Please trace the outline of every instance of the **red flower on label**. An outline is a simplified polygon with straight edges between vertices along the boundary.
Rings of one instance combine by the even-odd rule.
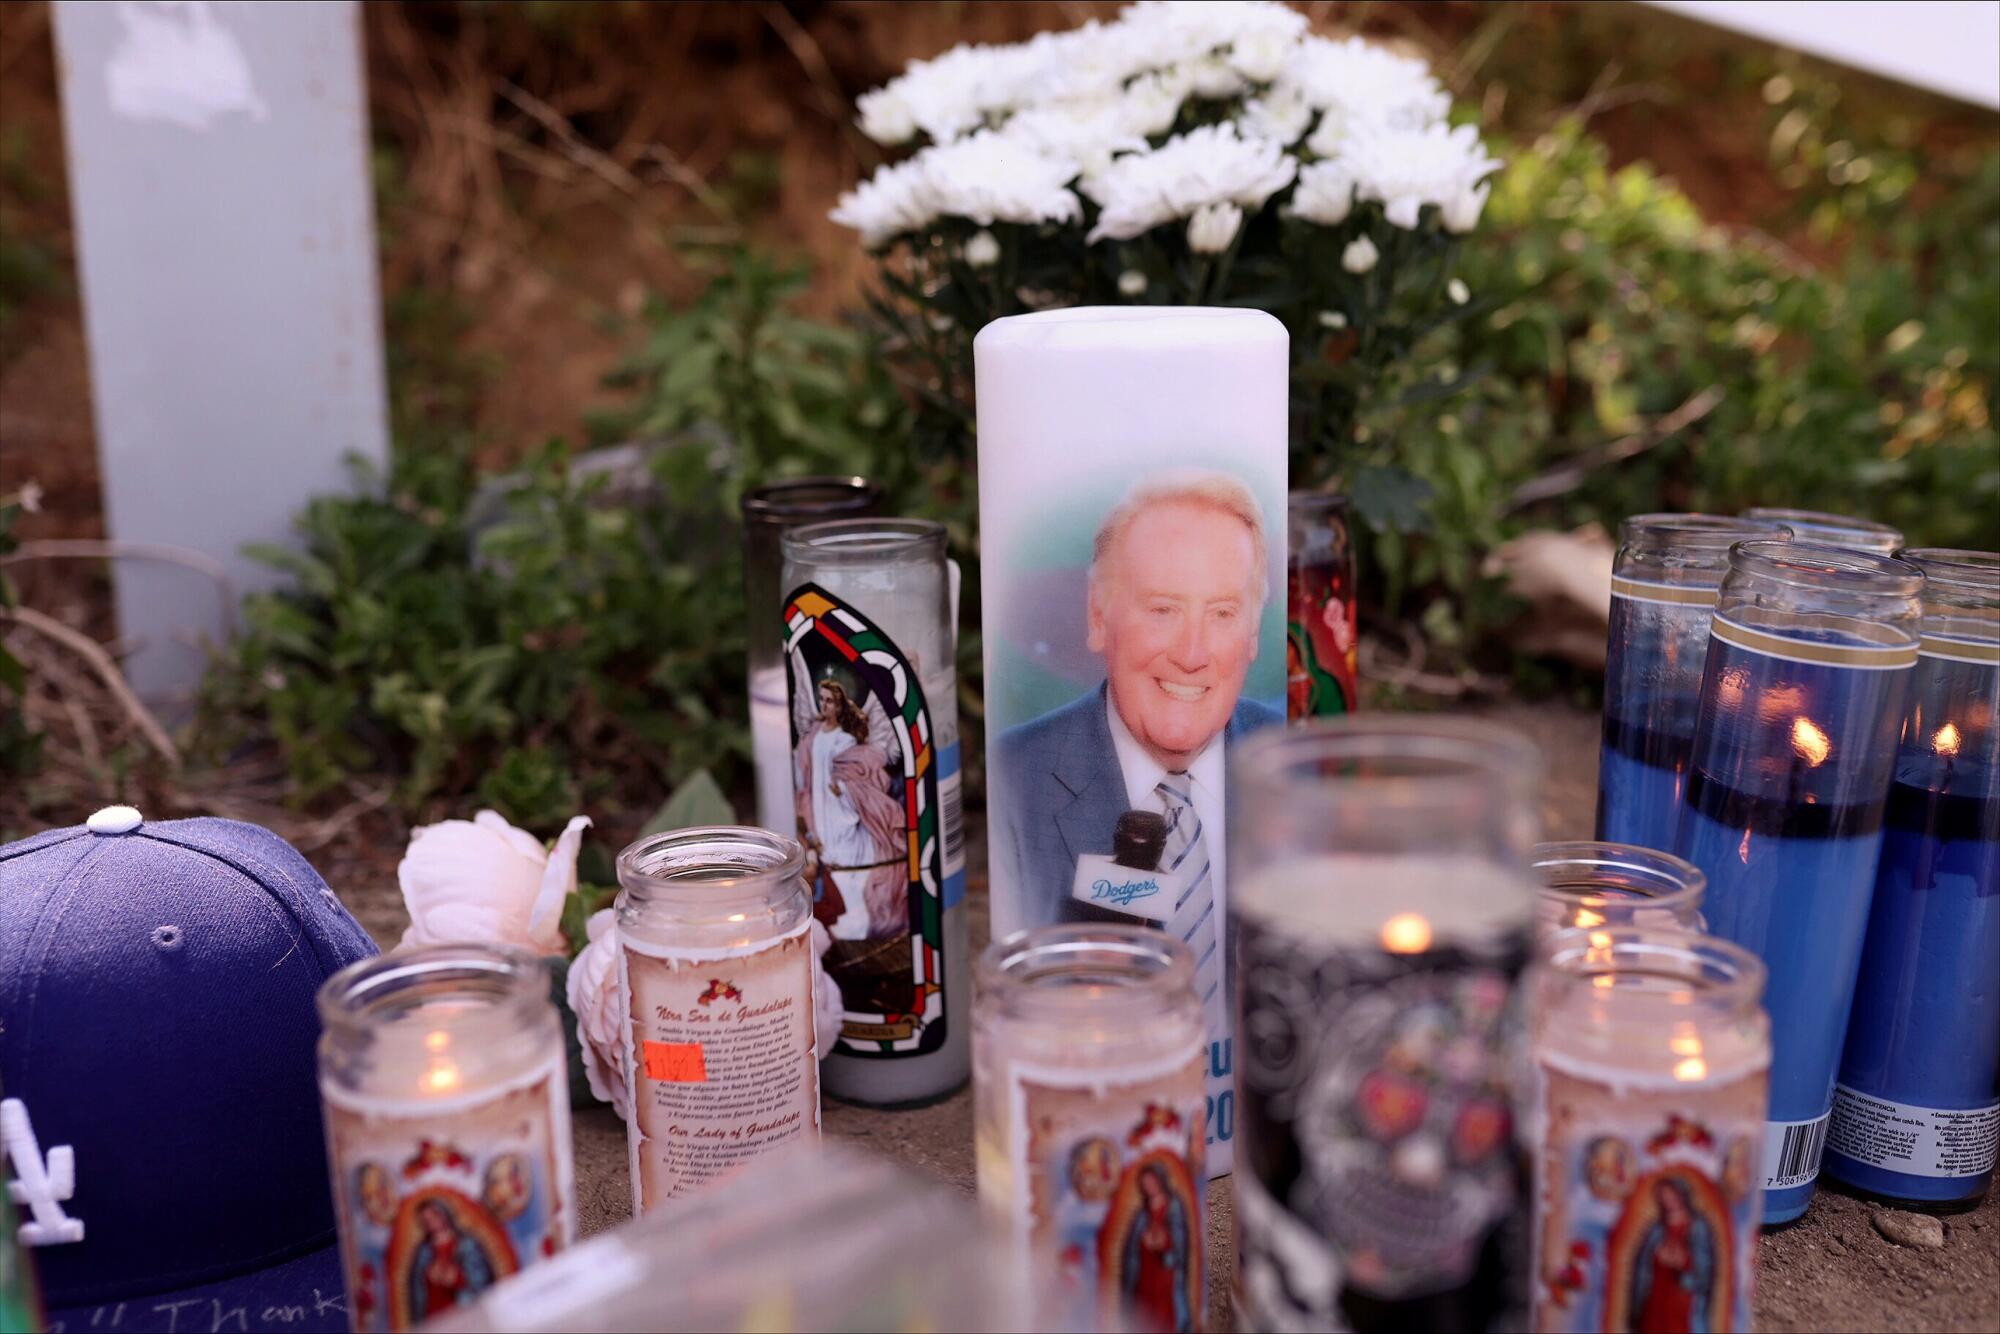
[[[1484,1159],[1504,1141],[1510,1131],[1511,1117],[1505,1105],[1494,1100],[1480,1099],[1467,1104],[1458,1112],[1452,1132],[1453,1153],[1460,1163],[1471,1164]]]
[[[1428,1104],[1428,1095],[1424,1086],[1415,1080],[1390,1071],[1378,1069],[1369,1073],[1360,1083],[1356,1099],[1359,1118],[1370,1135],[1378,1139],[1389,1140],[1401,1137],[1421,1124]]]
[[[718,1000],[741,1001],[742,991],[725,979],[710,978],[707,989],[696,999],[698,1004],[706,1006]]]

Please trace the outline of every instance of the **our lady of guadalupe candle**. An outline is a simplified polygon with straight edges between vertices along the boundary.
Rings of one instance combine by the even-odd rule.
[[[1753,954],[1725,941],[1693,933],[1630,927],[1568,929],[1550,938],[1545,959],[1535,972],[1532,1036],[1534,1091],[1529,1118],[1535,1161],[1534,1328],[1544,1334],[1581,1334],[1601,1330],[1749,1331],[1762,1194],[1758,1174],[1771,1056],[1768,1020],[1758,1002],[1766,970]]]
[[[1737,544],[1715,610],[1676,851],[1709,876],[1704,912],[1713,933],[1753,950],[1770,970],[1766,1001],[1772,1025],[1771,1107],[1763,1162],[1766,1220],[1781,1224],[1802,1215],[1813,1195],[1883,840],[1883,816],[1918,648],[1923,574],[1895,559],[1812,544],[1752,541]]]
[[[1903,556],[1926,573],[1923,636],[1885,818],[1885,837],[1826,1150],[1826,1170],[1849,1186],[1908,1207],[1945,1211],[1973,1207],[1989,1187],[2000,1133],[2000,554],[1921,549]]]
[[[1240,937],[1240,1154],[1236,1176],[1239,1324],[1253,1329],[1518,1329],[1525,1314],[1528,1204],[1514,1116],[1512,1076],[1521,1045],[1514,985],[1530,957],[1535,891],[1526,864],[1535,833],[1539,760],[1531,744],[1508,730],[1470,720],[1365,715],[1305,723],[1255,739],[1238,757],[1231,844]]]
[[[1699,910],[1707,879],[1696,866],[1670,854],[1624,844],[1588,841],[1545,842],[1534,848],[1532,866],[1540,881],[1537,898],[1537,922],[1544,934],[1570,927],[1630,926],[1700,931],[1706,926]]]
[[[317,1001],[323,1023],[319,1064],[328,1152],[352,1325],[358,1331],[403,1331],[469,1302],[491,1285],[571,1244],[575,1226],[566,1053],[544,962],[516,948],[464,943],[399,952],[349,965],[324,982]]]
[[[1358,622],[1357,573],[1347,497],[1317,492],[1292,492],[1289,498],[1286,630],[1287,712],[1290,719],[1351,713],[1358,707]]]
[[[1743,512],[1746,519],[1775,523],[1790,529],[1796,541],[1832,546],[1886,556],[1894,555],[1904,544],[1903,534],[1893,527],[1864,518],[1798,509],[1774,507],[1755,507]]]
[[[1190,1331],[1207,1327],[1204,1155],[1209,1137],[1204,1077],[1207,1063],[1203,1008],[1194,990],[1193,958],[1183,942],[1131,925],[1066,924],[1025,931],[992,944],[980,959],[975,1064],[975,1128],[980,1199],[991,1217],[1014,1234],[1027,1283],[1039,1280],[1037,1324],[1049,1328]]]
[[[1597,839],[1671,851],[1677,826],[1712,611],[1733,543],[1750,538],[1783,537],[1790,531],[1771,521],[1690,513],[1632,515],[1623,522],[1613,571],[1596,829]]]
[[[791,838],[750,827],[703,827],[653,835],[628,846],[618,859],[619,992],[627,1033],[623,1066],[634,1109],[627,1125],[635,1214],[644,1214],[761,1155],[819,1136],[820,1112],[810,905],[803,881],[804,850]]]

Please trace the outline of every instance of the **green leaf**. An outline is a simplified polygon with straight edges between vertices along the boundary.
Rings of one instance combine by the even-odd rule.
[[[1348,486],[1348,492],[1357,510],[1375,531],[1422,532],[1429,527],[1429,508],[1436,489],[1431,482],[1397,466],[1365,465],[1356,470]]]
[[[647,823],[642,832],[642,836],[691,827],[734,823],[736,818],[733,809],[712,774],[705,767],[694,773],[680,785]]]

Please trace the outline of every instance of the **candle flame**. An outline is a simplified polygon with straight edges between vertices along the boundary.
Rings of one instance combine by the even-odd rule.
[[[1940,755],[1948,758],[1957,756],[1961,745],[1961,735],[1959,729],[1952,722],[1946,721],[1935,733],[1933,739],[1934,750]]]
[[[438,1030],[427,1034],[424,1039],[424,1044],[427,1049],[433,1052],[443,1051],[450,1043],[450,1035],[448,1031]]]
[[[1817,767],[1828,758],[1831,748],[1830,740],[1826,733],[1802,713],[1794,721],[1792,732],[1793,746],[1798,755],[1811,766]]]
[[[423,1076],[422,1083],[427,1092],[439,1094],[449,1093],[457,1088],[460,1082],[460,1074],[455,1064],[448,1062],[440,1062],[433,1065]]]
[[[1579,908],[1575,915],[1574,926],[1581,928],[1600,926],[1606,922],[1603,915],[1589,908]]]
[[[1705,1079],[1707,1075],[1707,1067],[1704,1059],[1699,1056],[1688,1056],[1676,1063],[1673,1072],[1675,1080],[1689,1082]]]
[[[1702,1050],[1702,1044],[1698,1035],[1684,1034],[1670,1038],[1668,1044],[1670,1050],[1680,1056],[1698,1056]]]
[[[1402,913],[1391,917],[1383,924],[1380,936],[1383,947],[1391,953],[1405,954],[1422,952],[1430,946],[1433,934],[1427,919],[1416,913]]]

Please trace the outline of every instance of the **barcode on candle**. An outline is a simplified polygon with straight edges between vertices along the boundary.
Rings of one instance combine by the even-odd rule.
[[[1794,1123],[1766,1122],[1764,1189],[1784,1189],[1808,1183],[1817,1178],[1830,1115],[1824,1114],[1814,1120]]]
[[[965,860],[965,841],[961,773],[955,768],[940,779],[939,789],[944,845],[943,875],[948,878],[963,871]]]
[[[648,1040],[643,1043],[643,1061],[647,1078],[660,1082],[704,1083],[707,1079],[703,1046],[699,1043],[670,1043]]]

